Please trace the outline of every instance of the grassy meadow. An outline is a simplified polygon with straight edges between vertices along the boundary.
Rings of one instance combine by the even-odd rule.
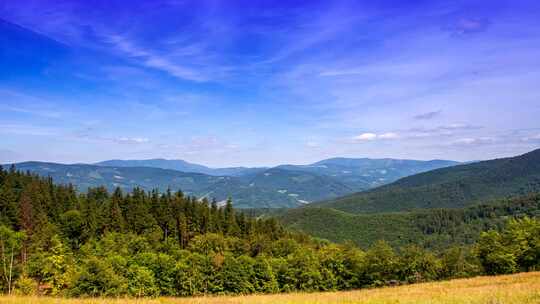
[[[515,304],[540,303],[540,272],[531,272],[512,275],[489,277],[480,277],[468,279],[460,279],[442,282],[426,283],[393,287],[341,292],[311,293],[299,293],[267,295],[233,296],[199,297],[187,298],[126,299],[104,299],[100,298],[84,299],[69,299],[45,297],[30,297],[8,296],[0,297],[0,303],[5,304],[118,304],[122,303],[131,304],[159,304],[163,303],[180,304],[239,304],[250,303],[273,304],[278,303],[297,304],[318,303],[322,304],[331,303],[399,304],[425,303],[434,304],[471,304],[475,303],[490,304]]]

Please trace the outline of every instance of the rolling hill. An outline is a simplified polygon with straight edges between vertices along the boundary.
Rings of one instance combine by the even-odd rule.
[[[326,176],[303,171],[284,170],[279,168],[272,168],[253,176],[249,181],[250,185],[268,189],[275,189],[280,192],[292,197],[302,197],[305,203],[315,201],[322,197],[338,197],[352,192],[352,189],[333,178]]]
[[[119,187],[128,191],[135,187],[139,187],[145,190],[149,190],[157,188],[163,191],[169,188],[175,191],[179,189],[190,195],[223,201],[231,197],[236,208],[285,208],[295,207],[306,204],[312,201],[341,196],[351,192],[348,187],[326,176],[320,176],[307,172],[298,172],[276,169],[271,169],[262,173],[252,175],[243,178],[232,176],[216,176],[199,173],[183,172],[175,170],[149,167],[114,167],[80,164],[67,165],[63,164],[39,162],[26,162],[15,164],[16,169],[23,171],[29,171],[42,176],[49,176],[59,183],[66,184],[70,183],[76,186],[80,191],[84,191],[89,187],[104,186],[110,190]],[[5,164],[5,168],[10,166]]]
[[[140,160],[109,160],[97,163],[94,165],[113,167],[149,167],[176,170],[184,172],[199,173],[216,176],[235,176],[240,177],[247,182],[266,173],[272,173],[274,177],[283,175],[285,181],[290,180],[285,172],[280,173],[267,171],[278,169],[282,170],[293,171],[297,174],[303,172],[320,176],[326,176],[342,184],[349,189],[347,193],[362,191],[393,182],[400,178],[411,175],[431,170],[460,164],[454,161],[441,160],[421,161],[417,160],[387,159],[353,158],[332,158],[306,165],[280,165],[273,168],[263,167],[237,167],[211,168],[203,165],[191,163],[183,160],[154,159]],[[336,197],[330,194],[327,198]],[[286,189],[285,184],[280,187]]]
[[[15,164],[18,170],[30,171],[43,176],[50,176],[60,183],[72,183],[84,192],[89,187],[104,186],[111,190],[116,187],[128,190],[137,186],[147,190],[157,188],[163,190],[170,188],[174,190],[180,189],[189,194],[216,199],[220,202],[231,196],[237,208],[290,208],[304,205],[312,202],[336,198],[392,181],[403,176],[427,170],[457,164],[450,161],[424,161],[381,159],[354,159],[341,158],[325,160],[311,165],[285,165],[272,168],[259,167],[253,168],[244,167],[212,168],[180,160],[153,159],[143,160],[111,160],[93,164],[74,164],[70,165],[53,163],[27,162]]]
[[[355,191],[361,191],[373,188],[390,183],[404,177],[431,170],[451,166],[458,165],[458,162],[445,160],[435,160],[425,161],[413,160],[391,159],[349,158],[331,158],[308,165],[281,165],[276,168],[298,171],[302,171],[329,176],[343,183]]]
[[[433,208],[459,208],[469,206],[484,200],[523,195],[529,193],[540,191],[540,149],[519,156],[485,161],[437,169],[403,178],[393,183],[367,191],[353,194],[340,198],[317,203],[312,205],[319,207],[324,207],[354,213],[367,213],[408,211],[416,209]]]
[[[540,193],[517,198],[487,201],[482,204],[460,209],[428,209],[411,212],[379,213],[375,214],[353,214],[329,208],[300,208],[285,210],[276,216],[282,223],[291,228],[302,231],[311,235],[337,242],[342,242],[350,240],[362,247],[368,247],[378,240],[382,239],[395,247],[413,244],[440,249],[455,244],[472,244],[477,238],[480,232],[493,228],[502,227],[508,218],[525,216],[534,217],[540,217]]]
[[[95,163],[95,165],[111,167],[148,167],[175,170],[185,172],[199,173],[217,176],[238,176],[251,173],[255,173],[263,171],[268,168],[263,167],[259,168],[236,167],[220,168],[211,168],[203,165],[191,163],[183,160],[153,159],[141,160],[109,160]]]
[[[173,170],[145,167],[110,167],[80,164],[74,164],[70,165],[54,163],[38,162],[26,162],[15,164],[15,169],[23,171],[28,171],[43,176],[51,176],[57,183],[64,184],[70,183],[76,186],[80,191],[84,191],[89,187],[104,186],[110,190],[117,187],[128,189],[139,187],[148,190],[156,187],[164,190],[170,187],[172,189],[180,189],[189,194],[199,193],[209,187],[218,183],[226,177],[216,177],[198,173],[189,173]]]

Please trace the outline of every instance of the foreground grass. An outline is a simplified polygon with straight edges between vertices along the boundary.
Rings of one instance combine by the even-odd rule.
[[[311,303],[318,303],[322,304],[331,303],[402,304],[422,303],[437,304],[471,304],[475,303],[490,304],[507,304],[540,303],[540,272],[532,272],[513,275],[454,280],[443,282],[427,283],[403,286],[342,292],[312,293],[298,293],[271,295],[232,296],[184,298],[132,299],[67,299],[44,297],[0,297],[0,303],[5,304],[118,304],[122,303],[131,304],[160,304],[164,303],[179,304],[233,304],[254,303],[269,304],[286,303],[290,304]]]

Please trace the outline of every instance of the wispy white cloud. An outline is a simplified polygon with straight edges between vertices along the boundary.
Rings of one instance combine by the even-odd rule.
[[[198,69],[177,63],[165,55],[159,55],[148,49],[137,46],[134,42],[129,40],[125,37],[118,35],[109,35],[105,37],[106,41],[112,44],[115,48],[131,58],[136,60],[145,66],[166,72],[175,77],[182,79],[200,82],[207,81],[210,79],[209,75],[205,75]]]
[[[535,134],[524,137],[521,139],[525,142],[540,142],[540,133],[536,134]]]
[[[35,125],[18,123],[12,124],[0,124],[0,134],[24,135],[35,136],[58,136],[62,133],[58,129],[45,126],[39,126]]]
[[[492,144],[496,142],[496,139],[492,137],[480,137],[478,138],[460,138],[450,142],[450,145],[461,146],[476,146],[483,145]]]
[[[151,142],[149,138],[145,137],[137,136],[113,136],[101,135],[98,130],[93,127],[89,127],[75,132],[72,132],[69,136],[70,139],[80,140],[98,143],[105,144],[109,143],[113,143],[125,145],[138,145],[145,144]]]
[[[442,125],[435,128],[435,129],[440,130],[472,130],[479,129],[483,128],[480,126],[467,124],[457,123],[453,123],[455,124]]]
[[[47,118],[62,118],[67,114],[63,111],[58,109],[58,106],[56,106],[45,99],[17,91],[4,88],[0,88],[0,99],[2,99],[2,104],[0,104],[0,111],[20,113],[36,116]]]
[[[319,148],[321,146],[319,142],[313,141],[307,141],[305,144],[306,147],[311,148]]]
[[[379,134],[377,137],[380,139],[397,139],[399,137],[397,133],[392,132],[388,132],[388,133]]]
[[[357,141],[369,141],[377,139],[377,135],[373,133],[363,133],[354,137],[353,139]]]
[[[403,131],[406,137],[411,138],[425,138],[434,137],[449,136],[458,135],[464,132],[466,133],[468,132],[482,129],[482,126],[473,125],[457,123],[450,123],[452,124],[441,125],[434,127],[420,127],[408,129]]]
[[[367,141],[371,141],[379,139],[382,140],[387,140],[396,139],[400,136],[396,133],[392,132],[389,132],[385,133],[378,134],[372,133],[363,133],[353,137],[353,140],[357,142]]]
[[[149,139],[148,138],[140,137],[119,137],[117,138],[113,138],[112,140],[118,143],[125,144],[137,144],[148,143],[149,141]]]
[[[45,109],[29,108],[17,106],[4,105],[0,105],[0,111],[3,111],[20,113],[43,117],[48,118],[60,118],[62,117],[62,113],[58,111]]]

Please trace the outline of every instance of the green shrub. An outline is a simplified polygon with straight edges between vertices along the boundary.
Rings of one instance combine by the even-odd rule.
[[[22,275],[15,283],[15,293],[21,295],[35,295],[37,292],[38,282],[33,279],[25,275]]]

